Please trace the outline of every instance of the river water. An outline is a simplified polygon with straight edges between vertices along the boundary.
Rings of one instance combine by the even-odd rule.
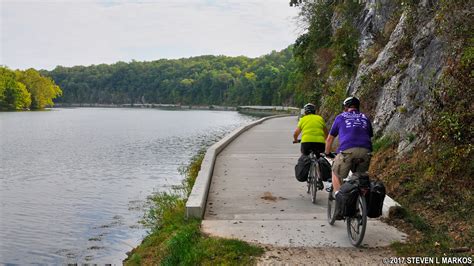
[[[138,222],[143,215],[146,198],[155,192],[169,189],[173,185],[179,184],[182,178],[178,171],[179,167],[187,164],[192,156],[202,148],[208,146],[242,124],[251,122],[254,118],[233,112],[219,111],[169,111],[153,109],[105,109],[95,108],[59,109],[41,112],[14,112],[0,113],[0,264],[26,264],[35,263],[48,264],[81,263],[120,264],[127,252],[140,243],[147,231]]]

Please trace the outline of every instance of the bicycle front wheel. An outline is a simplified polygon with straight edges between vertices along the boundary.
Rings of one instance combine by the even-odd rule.
[[[356,214],[352,217],[347,217],[346,221],[347,225],[347,231],[349,239],[352,245],[358,247],[362,242],[365,234],[367,223],[367,207],[365,198],[359,195],[357,201],[357,207]]]
[[[335,223],[336,219],[336,201],[334,195],[333,188],[332,186],[329,192],[328,200],[327,215],[328,222],[331,226],[332,225]]]

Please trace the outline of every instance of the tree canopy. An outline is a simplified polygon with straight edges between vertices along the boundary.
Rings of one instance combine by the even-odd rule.
[[[0,67],[0,110],[12,110],[35,109],[43,109],[44,107],[53,105],[53,99],[62,94],[62,90],[49,78],[42,76],[40,73],[33,69],[29,69],[25,71],[13,71],[5,67]]]
[[[63,90],[64,94],[55,101],[65,103],[92,103],[113,104],[158,103],[192,105],[289,105],[302,104],[303,98],[299,96],[296,80],[300,77],[293,56],[292,46],[279,52],[274,51],[269,54],[258,58],[218,56],[209,55],[173,60],[164,59],[148,62],[141,62],[133,61],[129,63],[121,62],[110,65],[103,64],[99,65],[67,67],[58,66],[53,71],[41,71],[45,75],[51,77]]]

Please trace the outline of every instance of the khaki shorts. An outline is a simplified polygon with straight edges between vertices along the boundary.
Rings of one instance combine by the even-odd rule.
[[[342,184],[342,180],[348,176],[350,170],[355,159],[361,159],[363,160],[357,164],[357,169],[352,169],[354,173],[364,173],[368,171],[370,163],[371,155],[369,150],[365,148],[359,148],[351,148],[341,152],[336,157],[333,164],[332,168],[333,172],[339,179]]]

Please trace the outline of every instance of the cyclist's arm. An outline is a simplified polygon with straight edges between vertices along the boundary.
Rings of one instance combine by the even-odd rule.
[[[297,142],[298,138],[299,134],[300,136],[301,130],[299,127],[297,127],[294,132],[293,137],[294,137],[294,141]]]
[[[328,130],[326,126],[325,125],[323,129],[324,133],[324,136],[327,140],[328,134],[329,136]]]
[[[334,136],[330,135],[329,134],[326,140],[326,142],[325,153],[328,154],[331,152],[331,148],[334,140],[335,138]]]
[[[339,135],[339,126],[340,116],[337,116],[334,121],[330,131],[326,139],[325,153],[328,154],[331,152],[331,148],[335,138]]]

